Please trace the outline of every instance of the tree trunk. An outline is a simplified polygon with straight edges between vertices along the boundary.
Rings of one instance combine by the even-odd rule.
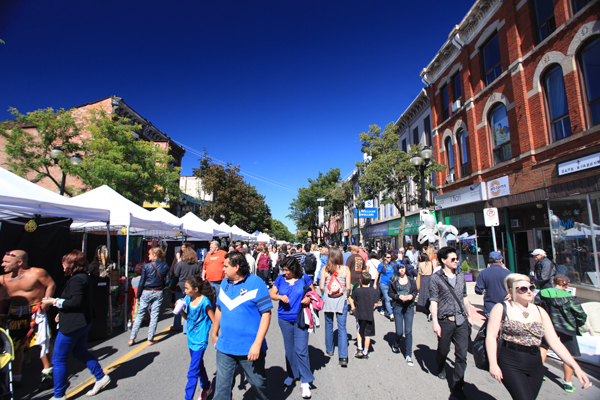
[[[404,247],[404,239],[405,221],[405,217],[406,216],[402,215],[401,220],[401,224],[399,229],[398,240],[398,246],[399,248]]]

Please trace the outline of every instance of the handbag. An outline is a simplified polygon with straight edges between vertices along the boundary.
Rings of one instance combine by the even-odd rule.
[[[486,320],[478,332],[473,342],[473,354],[475,365],[478,368],[489,372],[489,358],[487,354],[486,344],[487,328],[488,320]],[[502,301],[503,309],[503,313],[500,327],[500,331],[497,340],[497,352],[499,349],[502,341],[501,337],[502,333],[502,327],[507,315],[506,303]]]

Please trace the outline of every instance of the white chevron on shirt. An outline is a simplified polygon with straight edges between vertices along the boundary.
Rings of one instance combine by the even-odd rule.
[[[258,288],[248,292],[233,299],[233,300],[228,297],[224,290],[220,290],[219,298],[221,301],[230,311],[247,301],[255,299],[258,291]]]

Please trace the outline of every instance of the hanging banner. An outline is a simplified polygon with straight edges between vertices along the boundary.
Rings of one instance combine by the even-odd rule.
[[[497,178],[487,182],[487,189],[488,199],[491,199],[511,194],[510,193],[510,189],[508,176],[502,176],[504,177]]]

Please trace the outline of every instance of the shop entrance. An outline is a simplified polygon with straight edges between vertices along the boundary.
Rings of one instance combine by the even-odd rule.
[[[552,260],[554,259],[551,237],[550,228],[538,228],[534,230],[535,236],[535,249],[543,249],[546,253],[548,258]]]
[[[531,258],[528,243],[528,234],[527,230],[522,232],[515,232],[514,234],[515,254],[516,272],[526,275],[529,275],[530,269],[530,262]]]

